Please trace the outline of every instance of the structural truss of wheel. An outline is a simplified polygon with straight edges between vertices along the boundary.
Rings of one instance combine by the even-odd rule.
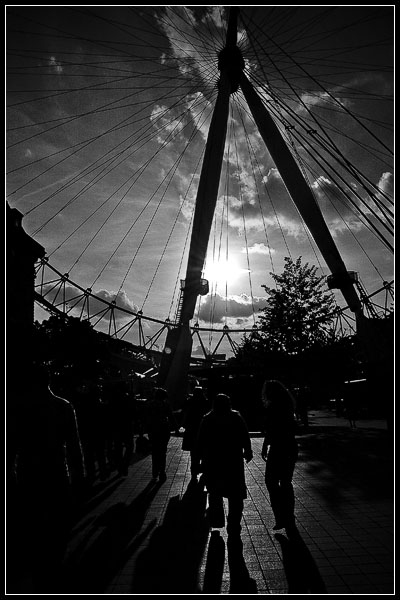
[[[46,258],[38,265],[37,296],[43,307],[91,320],[98,327],[141,346],[162,347],[164,333],[176,317],[190,243],[198,182],[218,86],[218,56],[226,41],[227,7],[9,6],[7,14],[7,200],[24,215],[23,226],[46,250]],[[306,179],[348,270],[357,272],[364,295],[381,312],[392,277],[393,178],[393,6],[297,6],[249,7],[239,9],[238,42],[244,61],[244,73],[256,89]],[[280,175],[262,139],[240,88],[231,96],[218,199],[208,243],[204,276],[209,282],[209,293],[199,297],[192,326],[200,353],[230,353],[245,331],[257,326],[257,313],[267,302],[263,285],[274,286],[270,273],[281,273],[286,256],[316,265],[322,275],[330,274],[324,259],[287,192]],[[346,308],[338,292],[337,306]],[[48,315],[38,308],[37,319]]]

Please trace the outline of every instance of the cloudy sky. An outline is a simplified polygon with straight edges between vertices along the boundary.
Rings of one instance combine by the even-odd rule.
[[[217,91],[217,55],[225,43],[227,11],[222,7],[118,7],[104,6],[39,7],[13,6],[7,7],[7,200],[24,214],[24,229],[45,247],[50,264],[83,288],[91,288],[99,297],[160,320],[175,317],[180,281],[185,275],[194,206],[205,144]],[[300,165],[348,269],[357,272],[369,294],[393,277],[391,225],[393,194],[393,7],[366,6],[352,7],[241,6],[237,40],[245,60],[245,70]],[[286,191],[283,181],[258,132],[241,91],[232,95],[219,193],[204,274],[210,281],[210,294],[201,298],[194,318],[202,325],[251,327],[267,299],[262,284],[273,286],[272,273],[281,273],[286,255],[316,265],[323,276],[331,273]],[[338,292],[337,303],[344,305]]]

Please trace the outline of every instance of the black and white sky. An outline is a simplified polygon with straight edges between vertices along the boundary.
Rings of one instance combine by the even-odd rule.
[[[6,6],[7,78],[7,201],[24,214],[24,229],[45,247],[50,263],[85,289],[91,287],[99,296],[159,319],[175,316],[180,280],[185,274],[194,205],[201,164],[217,90],[218,73],[217,54],[224,45],[228,8],[220,6],[10,6]],[[394,6],[303,6],[283,5],[239,7],[238,43],[245,61],[245,70],[300,164],[348,270],[357,271],[369,294],[394,277],[390,234],[393,197],[393,118]],[[200,322],[252,327],[256,311],[265,305],[266,295],[262,285],[273,285],[271,273],[281,273],[286,255],[316,265],[323,276],[330,271],[301,219],[258,132],[240,89],[231,96],[227,137],[214,222],[210,235],[205,275],[210,281],[210,294],[201,299],[196,317]]]

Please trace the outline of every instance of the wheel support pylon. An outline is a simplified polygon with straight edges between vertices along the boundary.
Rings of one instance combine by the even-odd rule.
[[[187,379],[192,349],[192,338],[190,330],[190,321],[193,317],[198,296],[202,287],[202,275],[218,193],[226,137],[229,109],[229,97],[240,87],[262,137],[289,193],[316,243],[349,307],[359,317],[362,313],[362,305],[354,287],[354,283],[349,274],[326,224],[321,211],[290,150],[260,97],[244,73],[245,64],[240,50],[237,44],[237,24],[239,9],[231,6],[229,14],[226,45],[219,55],[218,67],[220,71],[220,78],[218,84],[218,94],[209,130],[196,199],[194,219],[181,307],[179,322],[170,329],[167,336],[159,372],[158,383],[166,388],[173,406],[180,407],[187,393]]]

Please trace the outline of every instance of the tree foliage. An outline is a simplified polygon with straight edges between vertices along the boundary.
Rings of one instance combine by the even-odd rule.
[[[52,364],[54,369],[63,369],[67,367],[83,374],[89,377],[96,372],[99,362],[107,356],[107,348],[101,336],[93,328],[89,322],[71,317],[67,319],[56,316],[51,316],[41,323],[35,321],[34,332],[36,351],[36,360]]]
[[[269,296],[268,303],[259,318],[261,333],[252,340],[257,347],[263,347],[269,351],[283,353],[289,355],[297,354],[318,345],[324,345],[332,340],[333,333],[331,329],[332,315],[335,308],[335,302],[333,294],[326,289],[325,277],[317,275],[317,267],[311,266],[307,263],[302,264],[301,257],[294,261],[286,256],[284,269],[281,275],[271,274],[276,284],[276,288],[263,287]],[[247,345],[252,342],[247,339],[243,343]]]

